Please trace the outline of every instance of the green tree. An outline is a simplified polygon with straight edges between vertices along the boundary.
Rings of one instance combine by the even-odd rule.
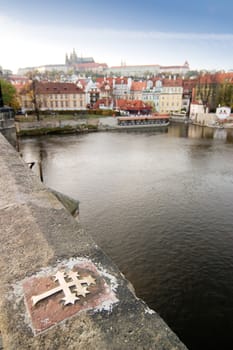
[[[3,101],[4,105],[10,106],[11,107],[16,110],[17,108],[18,110],[20,106],[17,95],[17,92],[14,86],[9,82],[5,80],[1,79],[0,78],[0,83],[2,91]]]
[[[219,86],[217,100],[218,105],[225,106],[227,106],[233,108],[233,85],[228,83],[224,83],[220,85]]]

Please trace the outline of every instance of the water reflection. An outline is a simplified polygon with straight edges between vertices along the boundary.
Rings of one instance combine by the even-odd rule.
[[[187,124],[182,124],[178,126],[177,124],[172,124],[169,128],[168,132],[170,136],[179,137],[188,137],[189,129],[189,125]]]
[[[94,239],[112,258],[135,287],[137,294],[159,313],[187,345],[189,349],[201,350],[230,349],[233,342],[232,330],[233,326],[233,232],[232,228],[233,196],[233,169],[232,154],[233,132],[229,130],[219,130],[188,125],[171,125],[166,131],[128,132],[110,132],[80,135],[43,137],[21,140],[21,151],[25,159],[30,161],[42,159],[45,181],[47,185],[80,200],[81,222]]]

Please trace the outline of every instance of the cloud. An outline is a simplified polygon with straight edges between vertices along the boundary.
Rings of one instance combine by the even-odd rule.
[[[71,25],[69,26],[56,25],[52,24],[48,26],[43,24],[37,25],[31,22],[22,22],[1,14],[0,19],[1,52],[0,61],[1,66],[17,71],[18,67],[37,66],[45,64],[51,64],[64,63],[66,51],[68,54],[74,47],[79,55],[88,56],[93,56],[97,62],[105,62],[110,65],[119,65],[122,58],[129,64],[151,64],[156,63],[169,65],[181,63],[187,59],[191,62],[198,60],[198,65],[208,67],[211,63],[211,68],[216,64],[221,64],[225,67],[230,67],[230,62],[231,48],[233,40],[233,34],[229,33],[222,34],[216,33],[176,32],[154,31],[120,30],[114,30],[110,28],[88,28]],[[221,60],[217,59],[216,52],[221,51]]]
[[[233,33],[211,33],[205,32],[207,33],[191,32],[176,32],[154,31],[148,31],[126,30],[115,30],[108,28],[83,28],[85,27],[77,28],[71,28],[65,27],[65,32],[71,32],[81,35],[104,37],[108,37],[128,39],[159,39],[168,40],[172,39],[179,40],[206,40],[225,41],[229,41],[233,40]]]
[[[165,39],[172,40],[170,39],[177,40],[205,40],[224,41],[233,40],[233,34],[226,34],[208,33],[204,33],[182,32],[139,32],[135,31],[135,32],[127,32],[123,35],[127,35],[127,33],[129,37],[141,38],[152,39],[160,39],[167,40]]]

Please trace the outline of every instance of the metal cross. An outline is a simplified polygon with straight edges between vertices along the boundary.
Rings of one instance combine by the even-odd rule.
[[[32,303],[34,307],[38,302],[62,291],[66,297],[60,299],[64,301],[64,305],[70,304],[74,304],[77,300],[81,299],[77,296],[87,297],[85,296],[90,293],[87,289],[88,285],[95,284],[95,279],[90,275],[81,279],[78,278],[79,276],[78,272],[70,271],[68,273],[64,272],[58,271],[55,276],[55,281],[59,281],[59,286],[56,287],[37,296],[32,296]],[[76,287],[71,291],[70,287]],[[68,281],[65,281],[67,277]]]

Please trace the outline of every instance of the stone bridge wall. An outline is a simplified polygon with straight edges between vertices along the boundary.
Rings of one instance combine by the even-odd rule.
[[[105,255],[92,239],[56,198],[39,180],[31,171],[18,154],[0,133],[0,325],[3,350],[61,349],[94,350],[128,349],[185,350],[186,348],[160,317],[157,313],[148,308],[146,304],[135,296],[133,289],[111,260]]]

